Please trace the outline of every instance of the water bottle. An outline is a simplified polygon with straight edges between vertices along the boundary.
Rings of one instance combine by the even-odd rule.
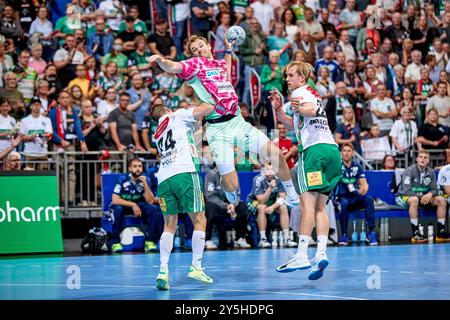
[[[281,231],[279,231],[278,235],[278,239],[279,247],[281,248],[283,247],[285,242],[288,242],[288,239],[284,239],[283,232]]]
[[[231,241],[232,243],[236,242],[236,230],[234,229],[232,229],[231,234]]]
[[[227,245],[230,245],[231,244],[232,238],[231,230],[227,230],[226,233]]]
[[[290,230],[289,235],[289,240],[294,241],[295,241],[294,236],[294,231],[292,230]]]
[[[434,240],[434,235],[433,224],[431,223],[429,223],[428,228],[428,234],[427,232],[428,238],[428,242],[431,242],[431,244]]]
[[[360,243],[365,243],[366,239],[365,225],[365,221],[362,222],[360,237]]]
[[[272,247],[274,248],[278,247],[278,232],[279,231],[275,230],[272,233]]]
[[[352,242],[357,243],[358,241],[358,234],[356,230],[356,221],[354,221],[353,224]]]
[[[180,241],[179,232],[179,228],[177,225],[177,227],[174,239],[174,248],[180,248],[181,244]]]
[[[423,225],[419,224],[419,229],[420,235],[422,235],[423,237],[424,233],[424,229]]]

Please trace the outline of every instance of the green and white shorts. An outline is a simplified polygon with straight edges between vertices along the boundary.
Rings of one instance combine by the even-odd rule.
[[[235,170],[234,157],[234,146],[238,146],[245,151],[249,151],[252,153],[259,154],[261,149],[266,143],[270,141],[268,137],[261,131],[254,127],[249,123],[245,121],[241,115],[238,115],[231,120],[221,123],[213,124],[207,123],[206,128],[206,136],[211,152],[213,158],[218,168],[220,175],[228,174]]]
[[[188,173],[181,173],[169,178],[158,185],[158,195],[160,207],[163,214],[194,213],[205,211],[205,207],[202,180],[197,172],[192,172]]]
[[[300,154],[298,162],[298,176],[299,190],[300,194],[309,191],[314,191],[328,195],[335,187],[342,177],[342,162],[340,153],[337,146],[329,144],[316,144],[308,148]]]

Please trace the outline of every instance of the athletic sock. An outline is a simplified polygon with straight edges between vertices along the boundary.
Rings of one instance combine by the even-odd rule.
[[[201,270],[202,266],[201,263],[205,245],[205,233],[204,231],[200,231],[194,230],[192,237],[192,250],[193,254],[192,259],[192,265],[196,268],[200,270]]]
[[[293,183],[292,179],[288,179],[290,180],[282,181],[281,182],[282,184],[288,196],[288,197],[293,198],[298,198],[299,196],[296,191],[294,186]]]
[[[445,225],[445,218],[439,218],[438,221],[438,223],[442,224],[440,225]]]
[[[445,233],[445,219],[443,219],[442,220],[444,220],[444,223],[440,223],[442,222],[440,221],[442,219],[439,219],[438,218],[437,231],[438,229],[438,234]]]
[[[323,254],[325,254],[327,245],[328,237],[329,236],[323,235],[318,235],[317,238],[318,243],[317,244],[317,249],[316,256]]]
[[[169,232],[163,232],[160,239],[160,267],[162,270],[166,270],[168,273],[168,264],[170,256],[173,246],[173,242],[174,234]]]
[[[266,233],[266,231],[260,231],[260,239],[261,241],[266,240],[267,240]]]
[[[411,224],[417,227],[418,225],[418,218],[410,218]]]
[[[296,255],[297,256],[307,256],[307,251],[310,239],[312,239],[308,236],[304,235],[300,235],[299,238],[298,249]]]
[[[289,229],[283,229],[283,240],[286,242],[290,240],[289,237],[290,237],[289,234]]]

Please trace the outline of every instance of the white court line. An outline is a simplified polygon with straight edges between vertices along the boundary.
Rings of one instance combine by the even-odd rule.
[[[257,270],[266,269],[268,268],[264,267],[253,267],[253,269]]]
[[[243,267],[241,266],[232,266],[228,268],[232,269],[239,269]]]
[[[413,274],[413,272],[407,271],[400,271],[400,273],[407,274]],[[449,272],[449,274],[450,274],[450,273]]]
[[[133,265],[130,267],[135,268],[141,268],[145,266],[141,265]]]
[[[437,275],[437,273],[435,272],[426,272],[423,274],[430,275]]]
[[[348,300],[367,300],[369,299],[352,297],[342,296],[329,295],[313,294],[290,292],[255,290],[224,289],[209,289],[194,287],[185,287],[173,289],[174,291],[191,290],[214,291],[219,292],[232,292],[253,293],[274,294],[287,295],[300,296],[311,297],[330,298]],[[82,285],[82,287],[97,287],[120,288],[138,288],[149,289],[151,286],[141,286],[133,285],[135,286],[127,285]],[[15,284],[17,283],[10,284],[4,283],[0,283],[0,286],[39,286],[62,287],[66,287],[66,284]]]
[[[354,269],[356,270],[350,270],[348,271],[355,272],[364,272],[364,270],[358,270]]]

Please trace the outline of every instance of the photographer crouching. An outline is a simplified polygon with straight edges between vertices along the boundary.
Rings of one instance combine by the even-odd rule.
[[[120,242],[120,234],[123,228],[124,220],[125,215],[133,215],[137,218],[140,218],[147,225],[145,248],[146,252],[156,249],[156,244],[162,233],[162,228],[161,219],[162,215],[159,207],[153,204],[156,200],[151,190],[151,183],[148,177],[143,174],[143,164],[140,159],[134,158],[129,161],[129,174],[119,179],[114,188],[110,210],[113,221],[112,232],[112,253],[118,253],[122,252],[123,248]]]

